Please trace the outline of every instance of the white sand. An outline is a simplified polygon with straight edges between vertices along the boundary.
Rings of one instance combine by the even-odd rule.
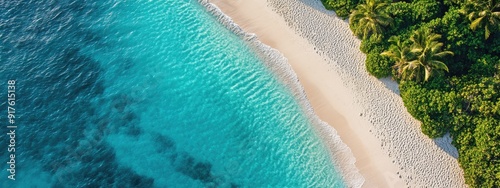
[[[323,136],[328,136],[330,147],[349,187],[359,187],[362,180],[357,171],[363,176],[365,181],[362,187],[465,187],[462,171],[458,165],[456,151],[449,143],[449,138],[433,141],[421,133],[419,122],[413,119],[407,112],[398,93],[397,85],[388,79],[378,80],[368,74],[364,66],[365,55],[359,51],[360,41],[351,34],[347,22],[335,17],[333,13],[324,9],[319,0],[209,0],[219,7],[247,32],[256,34],[259,40],[276,49],[285,56],[300,80],[309,102],[304,100],[301,86],[294,85],[296,79],[294,74],[285,74],[284,80],[296,93],[296,97],[301,100],[307,111],[310,103],[316,114],[336,129],[330,132],[319,126]],[[252,42],[252,35],[246,34],[237,27],[226,21],[227,26],[241,36]],[[288,66],[277,63],[269,68],[276,72],[287,72]],[[276,58],[273,49],[260,48],[265,54]],[[352,153],[356,159],[355,168],[353,166]],[[351,150],[342,147],[344,142]],[[339,141],[336,130],[343,142]],[[280,62],[279,57],[272,62]]]

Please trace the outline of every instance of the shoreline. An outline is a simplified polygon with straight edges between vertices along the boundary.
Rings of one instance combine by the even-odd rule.
[[[219,20],[219,22],[249,44],[250,47],[254,49],[258,56],[263,59],[266,67],[277,76],[277,77],[290,91],[304,111],[305,114],[311,122],[320,139],[325,143],[334,161],[332,161],[343,179],[344,184],[348,187],[361,187],[365,181],[362,175],[358,171],[355,165],[355,159],[351,152],[350,148],[344,143],[343,143],[335,129],[325,122],[320,119],[315,113],[307,97],[304,89],[298,79],[297,75],[288,62],[287,58],[277,50],[263,43],[254,33],[250,33],[246,31],[234,22],[232,18],[225,14],[223,12],[216,4],[206,0],[199,0],[200,3],[213,15]]]
[[[279,59],[273,59],[269,69],[278,74],[292,92],[319,129],[322,138],[327,141],[346,183],[350,187],[465,187],[462,171],[453,155],[453,147],[450,147],[450,139],[433,140],[422,134],[418,122],[408,114],[397,92],[397,86],[389,80],[378,80],[367,73],[364,66],[365,55],[359,51],[360,41],[351,34],[348,23],[336,17],[333,12],[324,9],[320,1],[304,0],[285,1],[275,0],[257,0],[249,1],[209,0],[229,16],[231,20],[221,20],[224,15],[217,15],[216,10],[210,10],[224,25],[255,46],[263,45],[258,41],[270,46],[257,49],[260,55]],[[331,125],[334,129],[328,130],[325,126]],[[275,53],[281,54],[285,57],[277,57]],[[209,1],[201,0],[202,4]],[[293,68],[287,71],[287,66]],[[359,177],[358,171],[364,177]]]

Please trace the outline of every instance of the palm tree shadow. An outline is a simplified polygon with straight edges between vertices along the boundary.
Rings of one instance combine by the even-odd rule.
[[[455,158],[456,160],[458,157],[458,151],[456,147],[452,145],[452,139],[449,133],[447,133],[442,137],[433,139],[434,143],[441,149],[449,155]]]
[[[383,83],[385,87],[395,94],[398,95],[400,95],[399,84],[390,77],[386,77],[378,79],[381,83]]]

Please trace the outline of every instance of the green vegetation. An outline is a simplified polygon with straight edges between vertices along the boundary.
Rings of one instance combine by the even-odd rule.
[[[436,34],[432,33],[428,30],[417,30],[414,34],[410,39],[413,43],[411,47],[411,51],[416,58],[411,64],[421,65],[419,66],[424,68],[424,81],[428,81],[429,78],[435,70],[444,70],[448,71],[448,66],[439,60],[448,55],[453,55],[453,53],[449,51],[443,51],[441,50],[443,43],[436,41],[441,38],[441,35]],[[417,78],[421,77],[417,75]],[[416,80],[419,81],[419,79]]]
[[[351,27],[356,35],[361,38],[365,39],[371,35],[381,35],[385,27],[391,24],[392,19],[386,12],[386,8],[388,4],[374,0],[366,0],[367,3],[358,5],[356,9],[350,14],[349,18]]]
[[[437,34],[432,33],[428,30],[418,30],[409,38],[412,43],[411,47],[404,46],[398,37],[394,37],[388,40],[396,44],[390,47],[389,50],[380,54],[391,58],[397,63],[393,66],[397,71],[396,77],[397,76],[405,80],[409,80],[416,79],[416,81],[422,81],[422,72],[424,77],[424,81],[427,81],[434,72],[441,70],[448,71],[448,67],[440,59],[447,55],[453,55],[452,51],[443,51],[441,50],[443,43],[436,41],[442,36]]]
[[[358,5],[361,0],[321,0],[326,9],[331,10],[335,10],[337,16],[344,18],[347,18],[353,9]]]
[[[401,39],[398,37],[391,37],[388,41],[394,44],[390,46],[390,47],[388,51],[381,53],[382,56],[385,56],[390,58],[395,61],[395,65],[392,67],[397,71],[395,75],[395,76],[401,79],[406,79],[404,80],[410,79],[416,77],[415,73],[418,66],[419,65],[413,64],[416,62],[410,60],[414,58],[414,54],[412,54],[409,47],[402,43]]]
[[[420,121],[423,133],[433,138],[450,133],[459,152],[459,162],[464,171],[466,182],[470,187],[500,187],[500,22],[500,0],[368,0],[321,0],[325,6],[336,11],[338,15],[345,18],[349,15],[351,29],[362,41],[360,50],[367,54],[366,67],[371,74],[377,77],[391,76],[400,83],[401,96],[409,113]]]
[[[498,31],[500,24],[500,4],[496,1],[492,0],[486,1],[476,1],[468,0],[466,6],[463,7],[462,12],[468,14],[468,19],[471,21],[470,28],[475,31],[479,27],[483,27],[485,31],[485,39],[488,39],[491,33],[491,29]]]

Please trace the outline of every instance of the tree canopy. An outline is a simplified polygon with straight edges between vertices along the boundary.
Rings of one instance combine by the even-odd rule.
[[[383,2],[379,0],[366,0],[364,4],[359,4],[356,8],[350,15],[349,17],[351,28],[356,35],[361,38],[365,39],[373,35],[379,35],[383,33],[384,27],[388,26],[392,23],[392,19],[386,12],[388,4]]]
[[[340,16],[345,17],[349,15],[351,31],[362,40],[360,50],[367,54],[366,65],[368,71],[377,78],[391,76],[400,83],[401,96],[409,113],[420,121],[423,133],[433,138],[450,133],[459,152],[458,162],[463,169],[466,182],[470,187],[500,187],[500,16],[500,0],[409,0],[399,1],[369,0],[365,1],[349,0],[323,0]]]
[[[424,71],[424,81],[428,81],[429,78],[435,70],[443,70],[448,71],[448,67],[440,60],[447,55],[453,55],[452,51],[443,51],[441,50],[443,43],[436,41],[441,38],[441,35],[436,34],[429,31],[431,30],[418,30],[409,38],[413,43],[410,50],[415,56],[417,58],[410,63],[415,64],[421,66]],[[417,79],[419,76],[417,74]]]
[[[468,0],[466,4],[462,9],[462,13],[466,13],[468,18],[471,22],[470,27],[473,31],[480,27],[484,29],[484,33],[485,39],[488,39],[492,31],[497,33],[500,29],[500,0],[485,0],[481,1],[473,0]]]

